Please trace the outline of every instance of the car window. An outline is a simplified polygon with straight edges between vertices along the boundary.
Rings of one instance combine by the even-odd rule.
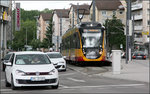
[[[62,58],[62,55],[58,53],[53,53],[55,54],[49,54],[47,55],[51,58]]]
[[[144,52],[136,52],[135,55],[144,55]]]
[[[10,60],[11,63],[13,64],[15,54],[13,54]]]
[[[4,58],[4,60],[9,60],[12,54],[7,54]]]
[[[21,65],[31,65],[44,64],[51,64],[50,60],[48,59],[47,55],[41,54],[24,54],[20,55],[16,55],[16,62],[15,60],[16,63],[14,64]]]

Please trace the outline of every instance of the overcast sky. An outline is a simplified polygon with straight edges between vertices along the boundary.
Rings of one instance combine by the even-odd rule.
[[[75,1],[77,0],[72,0],[68,1],[70,0],[54,1],[55,0],[51,1],[53,0],[45,1],[41,1],[43,0],[37,1],[17,1],[19,0],[15,1],[15,3],[20,2],[21,4],[21,8],[25,9],[26,10],[42,10],[46,8],[51,9],[61,9],[66,8],[64,9],[70,8],[70,4],[73,3],[71,4],[75,4],[79,3],[79,6],[81,4],[88,3],[86,4],[91,4],[91,1],[93,0],[81,0]]]

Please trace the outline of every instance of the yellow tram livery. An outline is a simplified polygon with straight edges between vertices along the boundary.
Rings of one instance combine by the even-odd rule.
[[[62,52],[61,52],[63,56],[66,56],[66,60],[68,61],[85,62],[94,62],[105,61],[106,56],[105,43],[105,32],[104,28],[100,23],[94,22],[83,22],[73,28],[68,30],[62,37],[62,43],[61,47]]]

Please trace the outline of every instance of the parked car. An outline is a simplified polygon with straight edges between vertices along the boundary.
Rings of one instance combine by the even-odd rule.
[[[14,52],[11,52],[7,54],[6,55],[2,60],[2,71],[5,71],[6,66],[5,63],[9,62],[10,59],[13,53]]]
[[[146,59],[146,54],[145,53],[141,51],[136,51],[138,52],[134,52],[132,58],[135,59]]]
[[[66,71],[66,62],[60,52],[47,52],[48,55],[51,61],[55,66],[55,68],[56,66],[58,70],[61,71]]]
[[[47,55],[48,54],[46,54],[42,52],[14,52],[10,60],[10,62],[6,63],[5,76],[5,83],[6,87],[11,86],[11,87],[13,90],[17,88],[17,87],[28,86],[50,86],[55,89],[57,89],[59,85],[58,71],[50,61]]]

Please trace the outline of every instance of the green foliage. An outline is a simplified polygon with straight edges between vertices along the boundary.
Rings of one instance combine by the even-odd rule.
[[[36,39],[33,39],[30,44],[33,48],[33,50],[36,50],[36,48],[40,48],[41,44],[40,40]]]
[[[15,31],[15,10],[13,10],[13,30],[14,34],[13,34],[14,36],[13,43],[12,45],[9,41],[8,44],[8,46],[10,46],[15,50],[22,50],[24,49],[24,45],[26,45],[26,30],[27,32],[27,44],[33,46],[33,49],[39,48],[39,46],[41,47],[43,46],[44,48],[51,47],[52,45],[52,41],[51,37],[53,36],[50,36],[43,40],[43,43],[42,43],[38,40],[34,39],[36,38],[36,19],[33,17],[36,16],[40,15],[40,13],[50,13],[53,11],[48,9],[48,8],[44,9],[43,11],[33,10],[28,11],[23,9],[21,9],[21,30],[19,31]],[[50,33],[52,29],[49,28],[51,28],[53,27],[51,26],[48,27],[49,29],[47,32],[47,34],[53,34],[51,33]],[[51,18],[51,20],[50,23],[52,20]]]
[[[23,9],[21,9],[21,20],[25,21],[28,20],[37,20],[33,17],[35,16],[38,16],[41,12],[37,10],[32,10],[28,11]]]
[[[42,10],[42,13],[51,13],[53,11],[48,9],[48,8],[44,8],[46,9]]]
[[[106,20],[104,25],[106,29],[107,39],[108,39],[108,43],[110,50],[109,48],[110,52],[112,49],[120,49],[120,44],[123,44],[123,49],[125,49],[126,45],[125,47],[126,43],[126,38],[124,34],[124,26],[121,21],[122,20],[117,19],[114,15],[113,18],[114,19],[108,19]]]
[[[30,43],[32,40],[36,35],[35,36],[36,30],[36,22],[33,20],[26,19],[28,20],[24,21],[21,21],[22,25],[21,23],[21,30],[19,31],[14,32],[14,36],[12,48],[15,50],[18,50],[19,47],[20,50],[24,48],[24,45],[26,45],[26,34],[27,36],[27,44],[31,44]],[[27,35],[26,33],[27,31]]]

